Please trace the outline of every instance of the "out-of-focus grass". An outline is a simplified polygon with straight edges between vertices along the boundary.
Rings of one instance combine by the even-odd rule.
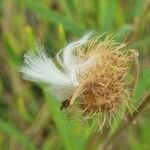
[[[71,0],[2,0],[0,2],[0,149],[6,150],[9,149],[13,150],[22,149],[38,149],[47,150],[54,149],[77,150],[90,149],[95,150],[97,146],[105,140],[105,133],[95,133],[89,124],[86,126],[79,123],[75,118],[72,122],[68,117],[68,113],[64,111],[59,110],[60,105],[55,98],[45,91],[45,87],[40,85],[22,80],[18,71],[18,69],[21,63],[23,54],[34,46],[34,41],[40,41],[47,49],[52,58],[59,49],[60,49],[70,40],[81,35],[86,32],[94,29],[101,33],[106,32],[114,33],[117,41],[125,41],[129,42],[129,47],[139,50],[140,54],[140,76],[134,100],[137,105],[144,93],[150,90],[150,35],[150,4],[149,0],[110,0],[93,0],[91,1]],[[150,139],[149,134],[150,131],[149,126],[150,122],[148,118],[150,117],[149,113],[150,109],[148,106],[145,111],[138,119],[136,124],[132,125],[131,129],[126,131],[123,137],[116,142],[117,149],[135,149],[145,150],[149,148]]]

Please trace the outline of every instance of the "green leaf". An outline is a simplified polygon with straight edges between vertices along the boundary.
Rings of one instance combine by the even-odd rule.
[[[26,36],[27,38],[27,42],[29,46],[30,47],[34,47],[36,42],[36,38],[33,32],[33,28],[32,30],[31,26],[27,26],[25,29]]]
[[[9,60],[11,60],[11,62],[15,65],[17,65],[19,61],[17,53],[16,53],[14,48],[13,45],[15,43],[11,42],[13,41],[13,37],[12,39],[11,35],[8,35],[4,37],[4,44],[6,48],[6,52],[8,56]]]
[[[134,18],[139,17],[142,13],[143,8],[144,0],[134,0],[134,2],[133,11],[132,11],[134,14]]]
[[[71,17],[75,15],[75,10],[74,1],[72,0],[60,0],[60,1],[62,4],[63,8],[68,16],[71,18],[73,18]]]
[[[67,30],[73,33],[80,34],[84,32],[83,28],[82,28],[74,22],[73,22],[65,17],[66,16],[63,16],[52,10],[44,5],[39,1],[31,0],[27,0],[23,1],[27,7],[37,14],[39,16],[43,18],[51,23],[56,24],[54,25],[62,24],[66,30]]]
[[[121,5],[120,6],[120,1],[114,0],[114,2],[116,6],[116,10],[114,10],[115,12],[115,16],[116,24],[119,26],[125,25],[125,17],[124,12]]]
[[[143,71],[139,80],[138,83],[135,93],[135,97],[134,98],[136,102],[138,102],[144,94],[146,91],[150,90],[150,69],[145,70]]]
[[[48,137],[44,142],[43,147],[42,145],[42,150],[49,150],[54,149],[54,146],[56,149],[55,140],[55,139],[50,136],[48,136]]]
[[[19,97],[15,100],[17,101],[17,105],[19,114],[22,118],[23,119],[28,122],[31,122],[32,120],[32,118],[28,112],[26,107],[25,104],[25,103],[22,97]]]
[[[134,43],[132,43],[130,47],[132,47],[136,48],[142,46],[146,46],[147,44],[147,47],[150,43],[150,37],[148,36],[149,37],[145,37],[139,40]]]
[[[75,150],[80,149],[80,150],[84,149],[84,146],[85,142],[83,142],[82,136],[77,133],[76,134],[77,128],[75,131],[74,125],[71,121],[70,123],[68,119],[67,121],[67,117],[66,114],[62,111],[60,111],[60,103],[58,103],[58,100],[57,100],[52,96],[48,94],[46,90],[44,90],[44,93],[46,101],[48,105],[49,110],[52,118],[53,118],[54,121],[61,138],[63,145],[66,150]],[[78,137],[81,136],[81,138]]]
[[[133,29],[131,25],[125,25],[123,26],[119,29],[118,30],[116,33],[116,35],[115,39],[120,42],[123,42],[121,41],[125,40],[126,37],[130,34]]]
[[[116,5],[115,0],[110,0],[112,1],[106,0],[101,0],[99,4],[100,9],[99,16],[100,21],[99,19],[99,21],[101,26],[101,30],[104,31],[110,30],[114,21],[115,15]]]

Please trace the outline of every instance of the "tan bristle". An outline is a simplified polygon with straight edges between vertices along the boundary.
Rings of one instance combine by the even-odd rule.
[[[128,93],[127,88],[128,88],[127,84],[128,84],[126,77],[128,73],[129,67],[129,59],[117,54],[116,52],[112,53],[112,52],[107,50],[102,53],[101,52],[101,57],[97,59],[97,64],[90,69],[84,76],[85,80],[90,79],[84,86],[85,90],[82,94],[82,97],[80,101],[82,102],[81,107],[82,105],[83,109],[87,108],[86,110],[90,112],[92,111],[94,112],[99,111],[103,112],[107,111],[111,112],[112,111],[123,101],[127,94],[125,93]]]
[[[124,105],[129,106],[130,100],[130,83],[128,79],[129,71],[130,71],[133,60],[132,56],[130,53],[130,51],[126,51],[125,48],[126,44],[119,44],[114,42],[113,39],[107,37],[104,41],[100,41],[93,39],[82,49],[83,50],[79,49],[77,50],[77,54],[80,59],[86,59],[95,56],[96,58],[96,63],[89,68],[86,72],[79,74],[78,78],[79,78],[80,83],[76,90],[75,91],[70,101],[70,105],[74,105],[74,101],[78,101],[77,106],[80,110],[84,110],[84,115],[87,115],[95,113],[97,114],[102,113],[102,114],[106,113],[110,115],[111,114],[112,114],[116,111],[119,106],[123,106]]]

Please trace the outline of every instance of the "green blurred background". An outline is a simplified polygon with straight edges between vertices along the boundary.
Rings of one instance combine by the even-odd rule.
[[[118,126],[118,122],[112,127],[112,131],[108,129],[103,132],[94,132],[93,127],[89,124],[85,125],[80,123],[77,119],[69,120],[67,111],[60,111],[59,109],[60,105],[56,99],[52,97],[45,87],[41,85],[23,80],[18,72],[18,69],[22,62],[23,55],[34,46],[36,40],[44,45],[52,58],[55,54],[69,42],[80,37],[85,33],[92,30],[96,30],[100,33],[106,32],[116,34],[115,39],[120,42],[123,41],[129,42],[128,47],[136,49],[140,52],[140,77],[134,98],[134,104],[137,105],[144,94],[150,90],[150,0],[0,0],[0,150],[96,150]],[[117,150],[150,150],[150,107],[147,107],[144,111],[131,126],[116,139],[112,149]]]

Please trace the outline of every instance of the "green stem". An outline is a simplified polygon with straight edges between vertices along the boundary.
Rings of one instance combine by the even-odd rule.
[[[132,124],[132,123],[144,109],[150,102],[150,92],[146,94],[145,95],[142,101],[138,107],[137,110],[135,110],[131,115],[130,112],[127,116],[127,121],[122,122],[119,127],[111,136],[104,144],[103,146],[103,150],[105,150],[109,149],[110,146],[117,137],[130,125]],[[101,147],[97,148],[100,149],[101,149]]]

